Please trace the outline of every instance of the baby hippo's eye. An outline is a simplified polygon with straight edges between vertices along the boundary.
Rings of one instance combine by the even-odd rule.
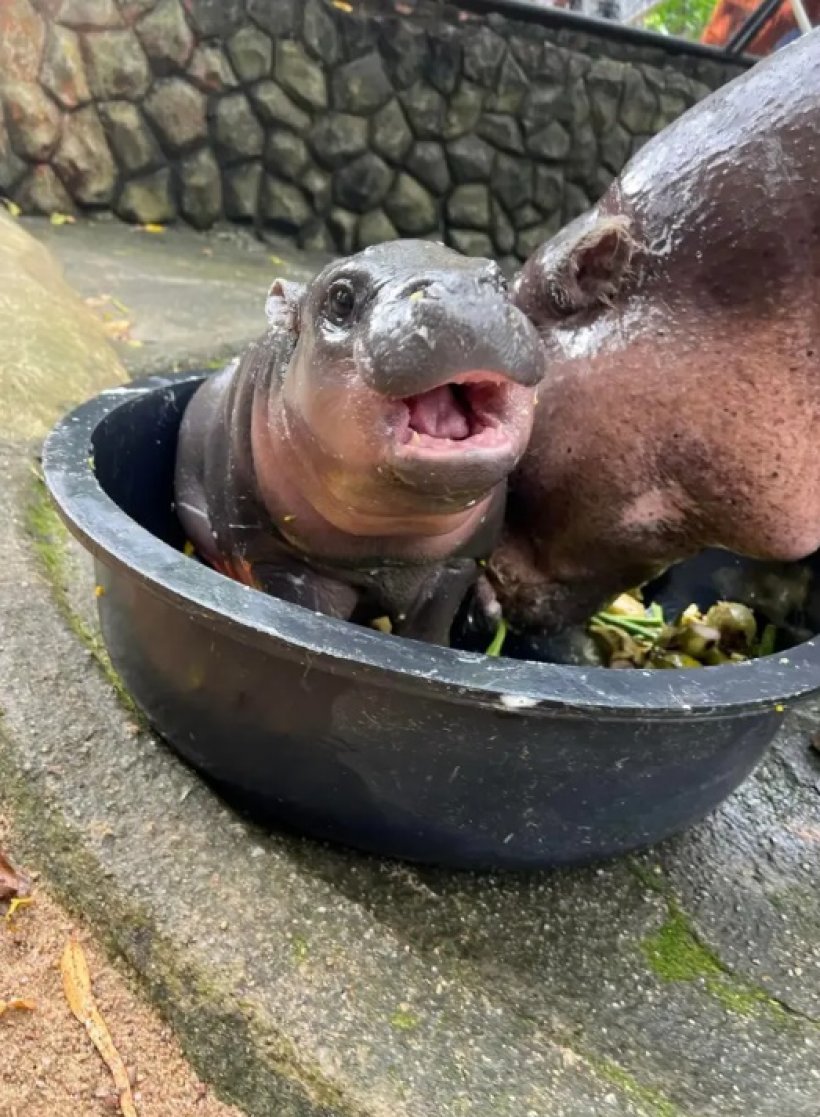
[[[350,317],[353,311],[355,303],[355,295],[351,284],[344,280],[338,280],[331,285],[328,292],[328,315],[333,322],[340,325],[345,323]]]

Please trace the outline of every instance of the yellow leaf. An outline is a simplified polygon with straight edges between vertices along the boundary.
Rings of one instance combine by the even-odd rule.
[[[68,941],[61,959],[61,969],[65,994],[71,1011],[85,1028],[92,1042],[108,1067],[118,1091],[121,1111],[124,1117],[138,1117],[133,1098],[127,1070],[94,1000],[86,957],[81,945],[73,935]]]
[[[353,11],[353,6],[345,0],[332,0],[333,6],[342,11],[349,13]]]
[[[94,592],[96,597],[101,597],[105,595],[105,588],[101,585],[96,585]]]
[[[76,222],[76,219],[71,215],[55,212],[50,215],[50,224],[57,226],[61,226],[67,224],[72,224]]]
[[[7,1001],[0,999],[0,1017],[6,1012],[14,1010],[31,1011],[36,1011],[36,1003],[30,1000],[21,998],[13,998]]]
[[[28,907],[34,902],[33,897],[27,897],[15,896],[9,902],[9,907],[5,915],[5,922],[10,926],[16,913],[21,909]]]
[[[194,544],[190,541],[186,539],[183,549],[184,554],[189,557],[193,556],[195,553],[195,548]]]
[[[147,233],[158,234],[164,233],[166,227],[163,224],[150,223],[138,226],[138,228]]]
[[[22,212],[21,207],[9,199],[4,198],[0,200],[11,216],[16,218],[20,216]]]
[[[277,266],[281,266],[286,264],[286,261],[282,258],[276,255],[271,254],[269,257],[270,262]]]

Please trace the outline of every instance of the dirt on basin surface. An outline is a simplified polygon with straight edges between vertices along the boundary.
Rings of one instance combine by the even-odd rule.
[[[138,1117],[241,1117],[240,1111],[217,1100],[188,1065],[171,1031],[132,989],[124,977],[109,961],[88,930],[72,918],[32,880],[30,902],[5,917],[9,904],[3,898],[4,877],[0,870],[0,1117],[111,1117],[122,1112],[113,1077],[85,1029],[69,1009],[59,962],[73,933],[80,944],[90,972],[94,999],[112,1040],[126,1068]],[[6,847],[7,828],[0,817],[0,855]]]

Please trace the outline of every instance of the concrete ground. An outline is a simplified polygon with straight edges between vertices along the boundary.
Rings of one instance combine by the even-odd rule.
[[[249,229],[234,225],[199,234],[188,226],[170,226],[155,234],[102,216],[98,221],[57,226],[31,218],[21,221],[60,260],[66,279],[84,299],[91,300],[94,312],[109,323],[111,339],[118,354],[133,373],[151,373],[199,367],[228,358],[265,328],[264,306],[266,291],[280,273],[302,281],[314,274],[327,258],[298,251],[287,242],[258,240]],[[127,340],[118,340],[119,324],[126,326]]]
[[[820,759],[811,744],[820,732],[820,703],[808,703],[789,716],[766,761],[722,809],[695,829],[647,854],[599,867],[522,877],[460,874],[387,863],[249,826],[224,805],[137,720],[108,672],[95,625],[93,576],[86,558],[61,530],[28,469],[31,448],[4,419],[0,466],[0,515],[9,529],[0,535],[0,795],[13,820],[16,846],[134,968],[175,1029],[199,1073],[227,1100],[260,1117],[565,1117],[632,1114],[648,1117],[817,1117],[820,1107]],[[131,334],[143,347],[120,346],[132,371],[187,366],[220,358],[259,330],[264,291],[276,269],[266,257],[278,255],[299,275],[315,263],[232,235],[142,234],[113,225],[56,228],[25,222],[64,264],[68,280],[85,296],[112,295],[127,308]]]

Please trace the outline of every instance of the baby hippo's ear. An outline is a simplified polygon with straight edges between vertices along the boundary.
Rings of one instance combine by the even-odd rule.
[[[276,279],[271,286],[268,293],[265,309],[270,327],[280,328],[298,333],[300,328],[300,312],[302,298],[306,289],[305,285],[281,279]]]

